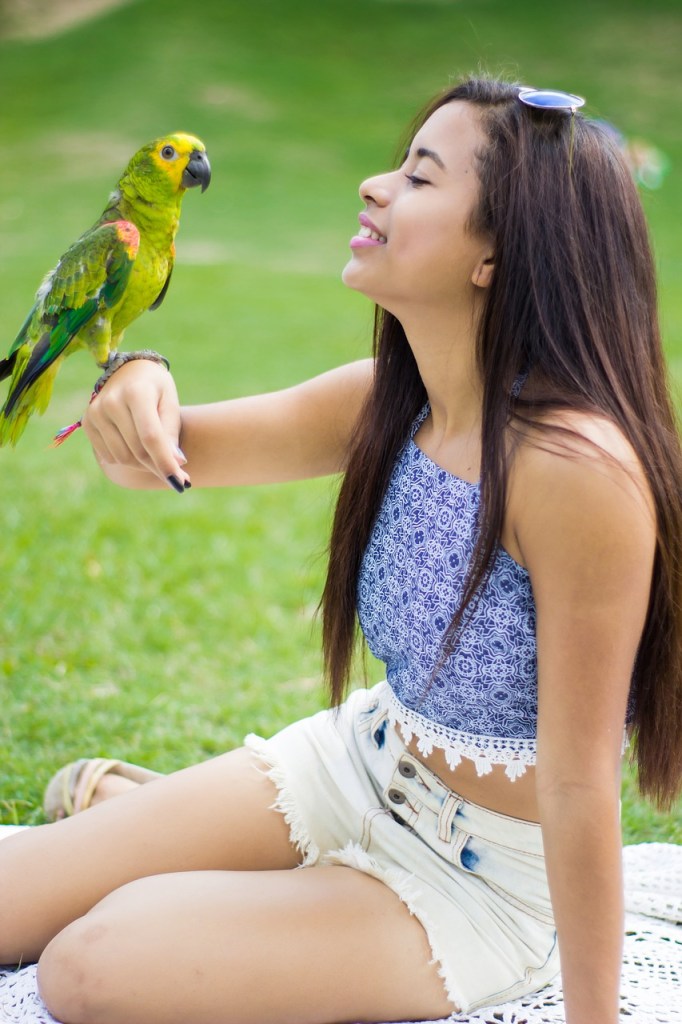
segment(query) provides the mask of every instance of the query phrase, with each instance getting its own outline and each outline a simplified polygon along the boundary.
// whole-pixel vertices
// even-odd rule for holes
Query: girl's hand
[[[177,391],[171,374],[162,366],[152,361],[140,359],[127,363],[114,373],[89,406],[83,418],[83,427],[92,445],[96,459],[107,476],[119,484],[137,487],[171,486],[181,492],[191,485],[189,475],[183,468],[186,460],[179,446],[181,416]]]

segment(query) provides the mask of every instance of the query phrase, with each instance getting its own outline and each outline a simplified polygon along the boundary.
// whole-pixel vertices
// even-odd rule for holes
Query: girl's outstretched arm
[[[280,391],[204,405],[181,407],[173,378],[166,369],[152,362],[137,360],[118,369],[87,410],[83,424],[103,471],[115,482],[127,487],[144,488],[167,486],[171,477],[181,485],[213,486],[278,482],[334,473],[344,469],[349,440],[372,381],[373,360],[365,360],[340,367],[298,385]]]

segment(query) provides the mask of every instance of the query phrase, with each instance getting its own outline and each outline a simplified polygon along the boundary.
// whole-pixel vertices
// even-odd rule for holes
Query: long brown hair
[[[682,449],[667,380],[658,324],[654,267],[644,215],[630,174],[608,131],[578,114],[532,110],[518,101],[518,86],[486,78],[468,79],[434,99],[415,124],[414,131],[442,104],[461,99],[477,105],[487,144],[477,156],[481,191],[470,229],[493,238],[495,269],[478,330],[477,354],[483,389],[480,527],[462,601],[446,633],[443,651],[451,651],[466,611],[487,579],[503,527],[507,491],[509,430],[528,425],[542,428],[541,418],[550,409],[567,408],[600,413],[616,424],[634,448],[651,489],[657,514],[657,546],[649,608],[635,664],[630,701],[641,792],[668,807],[682,786]],[[353,438],[333,524],[328,573],[322,600],[325,668],[333,703],[339,703],[347,688],[357,633],[356,590],[361,561],[397,456],[427,395],[401,324],[393,315],[378,307],[375,320],[373,385]],[[528,371],[544,385],[527,397],[513,397],[513,382]]]

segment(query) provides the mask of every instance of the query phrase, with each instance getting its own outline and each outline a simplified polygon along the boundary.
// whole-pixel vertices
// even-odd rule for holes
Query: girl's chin
[[[391,307],[396,305],[389,296],[374,291],[368,280],[367,268],[352,257],[341,272],[342,283],[347,287],[363,295],[374,304],[391,313],[399,319],[396,309]]]
[[[362,293],[366,295],[374,301],[378,301],[375,295],[368,291],[370,276],[368,272],[369,268],[353,256],[351,257],[343,269],[341,276],[341,280],[346,286]]]
[[[341,278],[342,282],[348,287],[352,289],[366,294],[363,287],[362,280],[362,272],[360,268],[352,256],[342,271]]]

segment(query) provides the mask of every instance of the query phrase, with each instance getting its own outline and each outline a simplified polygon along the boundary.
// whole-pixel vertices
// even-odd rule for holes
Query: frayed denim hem
[[[394,868],[384,868],[356,842],[349,841],[344,848],[322,852],[310,835],[297,806],[288,788],[286,773],[274,758],[268,741],[253,733],[245,737],[244,744],[264,765],[264,773],[274,784],[277,790],[277,796],[271,808],[282,814],[290,832],[290,841],[302,857],[299,867],[334,865],[349,867],[374,877],[390,888],[422,926],[425,932],[432,956],[430,963],[437,967],[439,976],[443,981],[447,997],[453,1005],[453,1013],[441,1020],[449,1022],[454,1014],[460,1013],[463,1000],[455,995],[456,984],[445,966],[445,959],[432,938],[433,931],[427,915],[417,909],[418,894],[414,884],[414,878],[409,872]]]
[[[250,734],[245,737],[244,746],[251,751],[266,765],[265,773],[273,782],[277,790],[277,797],[271,808],[282,814],[290,830],[290,841],[302,857],[300,867],[307,867],[318,863],[320,858],[320,850],[311,838],[295,803],[288,790],[285,773],[279,764],[274,763],[266,740],[255,734]]]
[[[449,1022],[454,1015],[460,1013],[463,1000],[455,995],[456,983],[445,966],[445,959],[432,937],[433,931],[427,915],[417,909],[418,892],[415,886],[414,877],[408,872],[393,868],[384,868],[357,843],[350,841],[342,849],[325,852],[320,859],[320,864],[338,865],[350,867],[379,880],[395,893],[411,914],[418,920],[425,932],[430,947],[432,959],[428,962],[437,967],[439,976],[443,981],[447,998],[453,1005],[452,1015],[440,1019]]]

